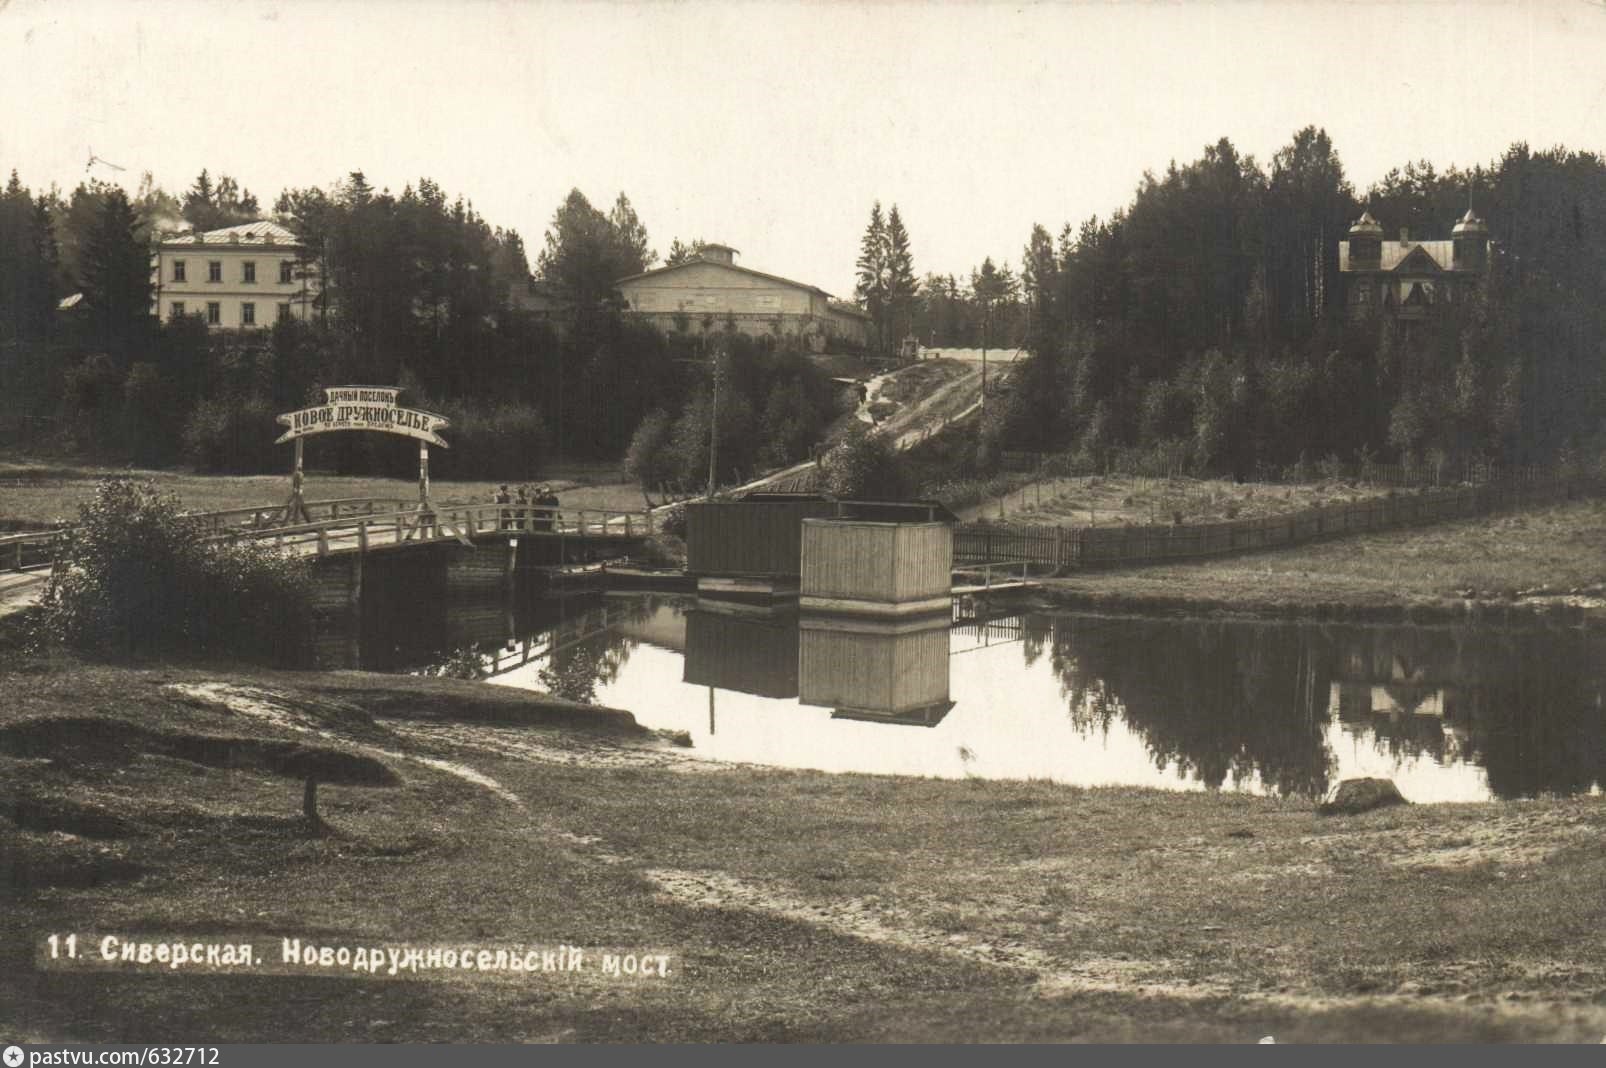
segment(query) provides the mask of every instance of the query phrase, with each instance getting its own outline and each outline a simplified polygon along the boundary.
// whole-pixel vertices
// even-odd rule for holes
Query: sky
[[[1492,162],[1514,141],[1606,152],[1606,1],[1513,3],[981,3],[711,2],[562,3],[527,0],[183,0],[0,0],[0,166],[36,189],[97,177],[136,187],[142,172],[180,193],[202,168],[233,175],[268,207],[283,187],[330,186],[354,169],[395,192],[424,175],[470,200],[491,224],[518,229],[534,257],[554,210],[572,187],[603,208],[624,190],[662,256],[676,237],[733,244],[745,265],[851,296],[855,258],[873,201],[897,205],[911,236],[915,269],[964,276],[986,256],[1017,265],[1034,222],[1053,231],[1128,204],[1143,171],[1193,159],[1223,135],[1264,164],[1304,125],[1325,126],[1358,189],[1412,159],[1441,167]]]

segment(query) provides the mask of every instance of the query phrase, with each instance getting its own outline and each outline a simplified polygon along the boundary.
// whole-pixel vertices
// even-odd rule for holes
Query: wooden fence
[[[1330,481],[1350,481],[1400,487],[1443,486],[1515,482],[1547,482],[1564,476],[1554,467],[1535,465],[1501,465],[1472,461],[1449,464],[1394,464],[1321,461],[1302,473],[1291,467],[1263,466],[1254,472],[1253,481],[1278,484]],[[1181,456],[1115,457],[1103,466],[1091,465],[1063,454],[1004,450],[999,455],[1000,470],[1015,473],[1041,473],[1050,477],[1125,476],[1146,479],[1192,479]]]
[[[1540,505],[1601,492],[1602,486],[1595,480],[1554,478],[1546,480],[1515,480],[1476,486],[1380,497],[1333,507],[1315,507],[1281,515],[1216,523],[1106,527],[1064,527],[982,523],[963,524],[954,529],[954,559],[956,563],[1032,563],[1063,569],[1126,565],[1197,558],[1294,545],[1333,536],[1425,524]]]

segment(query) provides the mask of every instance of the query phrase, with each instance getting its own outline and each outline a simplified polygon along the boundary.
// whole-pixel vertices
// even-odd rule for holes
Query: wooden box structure
[[[953,545],[953,524],[945,518],[886,518],[860,510],[858,514],[831,518],[807,518],[802,521],[802,566],[800,607],[809,612],[829,612],[880,617],[900,617],[949,611],[951,604]],[[936,510],[910,510],[905,516],[937,515]]]
[[[799,695],[798,631],[796,610],[767,614],[732,612],[719,607],[716,602],[700,601],[697,607],[685,614],[686,637],[683,680],[688,683],[772,698],[793,699]]]
[[[935,726],[952,707],[949,697],[950,624],[945,616],[898,620],[804,615],[799,622],[798,677],[801,703],[833,708],[833,717],[926,726]]]
[[[698,579],[698,590],[704,594],[729,596],[795,594],[801,573],[802,520],[834,514],[834,504],[814,495],[754,495],[740,500],[701,502],[686,505],[687,572]]]

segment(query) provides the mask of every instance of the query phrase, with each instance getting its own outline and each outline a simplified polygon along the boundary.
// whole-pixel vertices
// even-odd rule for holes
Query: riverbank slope
[[[1044,784],[835,776],[708,763],[616,715],[477,683],[378,676],[15,660],[0,666],[0,794],[8,801],[0,827],[15,902],[0,922],[0,1023],[21,1040],[144,1041],[507,1041],[1192,1040],[1598,1041],[1606,1031],[1606,799],[1395,808],[1352,817],[1318,817],[1308,801]],[[34,948],[51,932],[231,935],[277,946],[284,936],[327,945],[521,944],[648,948],[671,955],[670,975],[654,982],[606,980],[598,975],[452,978],[67,974],[36,969]],[[284,742],[384,765],[400,780],[392,786],[324,785],[318,793],[327,832],[313,835],[300,814],[301,784],[259,755]]]
[[[1606,605],[1606,501],[1584,500],[1519,513],[1474,518],[1424,527],[1344,537],[1297,547],[1194,562],[1080,572],[1044,581],[1043,596],[1049,603],[1097,610],[1366,620],[1370,621],[1521,620],[1548,613],[1561,620],[1599,622]]]

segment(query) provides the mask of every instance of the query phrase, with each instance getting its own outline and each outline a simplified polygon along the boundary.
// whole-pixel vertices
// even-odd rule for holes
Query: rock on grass
[[[1322,815],[1352,815],[1394,805],[1408,803],[1391,780],[1379,778],[1358,778],[1345,780],[1339,784],[1333,796],[1318,807],[1318,813]]]

